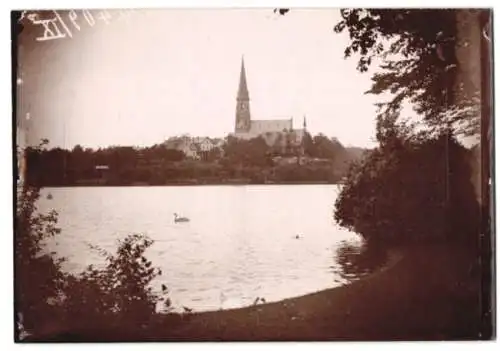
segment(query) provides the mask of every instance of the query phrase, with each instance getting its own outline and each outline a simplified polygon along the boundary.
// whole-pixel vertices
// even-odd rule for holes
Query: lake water
[[[337,250],[343,241],[360,241],[356,235],[338,227],[333,220],[334,203],[339,190],[336,185],[250,185],[244,186],[114,187],[44,188],[38,207],[43,212],[53,209],[59,212],[59,223],[62,233],[48,243],[48,247],[67,259],[65,269],[72,272],[81,272],[88,264],[101,264],[102,258],[88,247],[90,243],[114,253],[118,240],[132,233],[145,233],[155,242],[145,254],[163,273],[155,282],[156,286],[162,283],[168,286],[173,306],[187,306],[197,311],[248,306],[259,296],[269,302],[305,294],[347,283],[336,272],[338,268],[336,261]],[[174,223],[173,212],[191,218],[189,223]],[[52,199],[46,198],[50,192]]]

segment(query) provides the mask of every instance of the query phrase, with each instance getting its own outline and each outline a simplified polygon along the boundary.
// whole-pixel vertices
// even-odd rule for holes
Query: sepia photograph
[[[493,167],[493,10],[486,8],[270,8],[19,9],[11,12],[14,209],[14,339],[16,343],[65,342],[328,341],[396,341],[491,340],[496,338]]]

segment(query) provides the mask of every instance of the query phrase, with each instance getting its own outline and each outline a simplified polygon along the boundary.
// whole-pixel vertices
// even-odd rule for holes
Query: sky
[[[185,134],[196,136],[223,137],[234,130],[236,99],[241,61],[244,55],[252,119],[293,119],[295,128],[300,128],[306,115],[308,130],[313,134],[321,133],[337,138],[346,146],[374,147],[376,97],[364,94],[370,87],[370,74],[356,72],[356,59],[344,59],[344,50],[349,41],[347,34],[335,34],[333,28],[340,18],[338,9],[291,10],[286,16],[279,16],[270,9],[199,10],[136,10],[127,17],[120,17],[116,11],[110,11],[109,24],[93,13],[96,22],[92,27],[86,22],[81,11],[76,11],[75,21],[81,30],[76,30],[66,13],[61,14],[73,36],[49,41],[40,41],[26,34],[19,41],[22,46],[19,58],[20,84],[18,88],[18,117],[28,119],[28,143],[37,144],[41,138],[50,139],[50,145],[71,148],[77,144],[87,147],[103,147],[111,145],[147,146],[161,142],[171,136]],[[43,26],[34,24],[31,30],[40,38],[43,33]]]

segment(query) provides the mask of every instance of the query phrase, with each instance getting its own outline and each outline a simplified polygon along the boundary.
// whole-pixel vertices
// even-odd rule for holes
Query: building
[[[216,146],[215,144],[210,138],[206,137],[195,137],[192,142],[196,145],[198,150],[201,152],[208,152],[215,148]]]
[[[206,157],[207,153],[217,148],[222,150],[223,140],[221,139],[211,139],[207,137],[191,137],[186,135],[182,135],[184,136],[170,138],[164,142],[165,148],[181,151],[185,154],[187,158],[192,159],[198,160]]]
[[[263,137],[266,142],[269,146],[276,146],[276,143],[282,144],[289,143],[296,145],[301,145],[306,129],[306,121],[304,116],[303,129],[293,129],[293,118],[287,119],[259,120],[252,120],[250,106],[250,99],[247,84],[245,67],[243,58],[242,57],[241,65],[239,85],[237,96],[235,123],[235,129],[232,136],[243,139],[250,139],[258,137]]]
[[[187,158],[197,159],[197,150],[196,146],[193,142],[192,138],[186,135],[182,135],[184,136],[170,138],[164,142],[165,147],[168,149],[178,150],[183,152]]]

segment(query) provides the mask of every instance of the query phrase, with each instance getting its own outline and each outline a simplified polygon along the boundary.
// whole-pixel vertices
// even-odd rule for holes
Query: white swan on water
[[[185,217],[179,217],[177,213],[174,213],[174,222],[189,222],[189,218]]]

